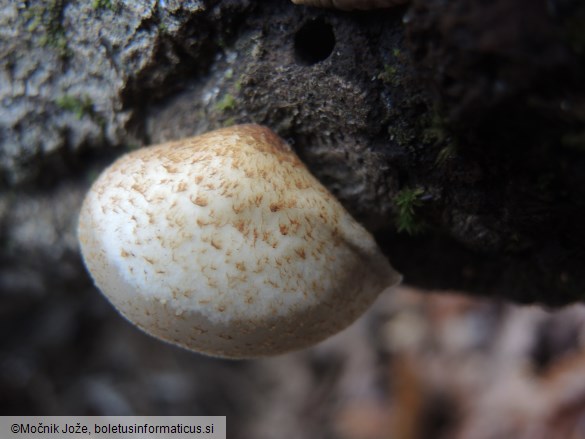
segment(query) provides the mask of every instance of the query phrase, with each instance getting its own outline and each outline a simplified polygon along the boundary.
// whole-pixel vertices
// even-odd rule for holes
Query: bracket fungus
[[[384,288],[396,284],[400,279],[379,249],[371,236],[309,172],[289,146],[268,128],[256,125],[239,125],[210,132],[199,136],[136,150],[120,158],[102,173],[88,193],[81,209],[78,232],[83,258],[97,286],[126,318],[151,335],[195,351],[226,358],[247,358],[279,354],[311,345],[345,328],[364,312]]]

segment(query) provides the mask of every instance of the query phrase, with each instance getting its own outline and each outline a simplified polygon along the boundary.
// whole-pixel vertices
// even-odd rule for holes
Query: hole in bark
[[[332,26],[322,18],[318,18],[305,23],[298,31],[295,36],[294,46],[296,59],[299,64],[306,65],[313,65],[328,58],[332,52],[335,45],[335,37]]]

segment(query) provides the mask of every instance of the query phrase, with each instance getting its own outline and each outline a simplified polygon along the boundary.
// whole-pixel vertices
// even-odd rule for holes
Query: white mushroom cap
[[[122,157],[102,173],[87,195],[80,213],[79,238],[85,263],[98,287],[124,316],[151,335],[196,351],[220,357],[245,358],[278,354],[309,346],[345,328],[364,312],[384,288],[397,283],[400,277],[391,267],[371,236],[311,174],[284,142],[269,129],[256,125],[241,125],[210,132],[200,136],[137,150]]]

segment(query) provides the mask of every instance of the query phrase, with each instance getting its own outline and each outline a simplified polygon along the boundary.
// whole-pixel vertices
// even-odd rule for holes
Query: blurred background
[[[575,305],[551,312],[535,306],[519,306],[479,299],[452,292],[419,291],[405,286],[384,292],[368,313],[342,333],[310,349],[272,358],[244,361],[230,361],[210,358],[178,348],[148,337],[121,317],[92,285],[87,275],[86,280],[45,287],[35,274],[14,272],[9,277],[4,271],[0,302],[0,414],[62,415],[227,415],[229,438],[258,438],[427,439],[555,438],[572,439],[585,437],[585,306]],[[79,279],[80,259],[65,251],[60,257],[60,273],[71,270],[71,279]],[[18,296],[10,295],[16,285],[20,288]]]

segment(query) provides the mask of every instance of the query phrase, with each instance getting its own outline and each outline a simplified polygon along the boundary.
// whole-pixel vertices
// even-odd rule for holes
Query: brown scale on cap
[[[241,125],[214,131],[203,135],[138,150],[123,156],[101,174],[87,195],[80,214],[79,237],[84,260],[96,284],[122,314],[151,335],[196,351],[229,358],[245,358],[278,354],[311,345],[343,329],[361,315],[383,289],[398,282],[400,277],[391,267],[372,238],[310,173],[286,143],[267,128],[256,125]]]

